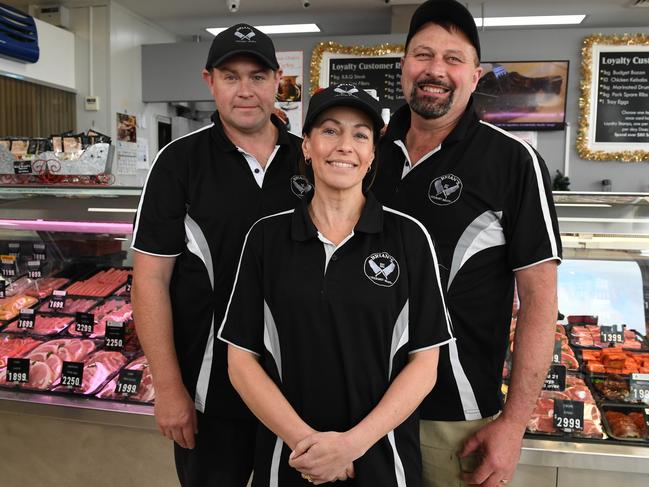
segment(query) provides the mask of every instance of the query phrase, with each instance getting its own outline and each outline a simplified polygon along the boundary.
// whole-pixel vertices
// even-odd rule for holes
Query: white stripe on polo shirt
[[[132,239],[133,244],[131,245],[131,249],[152,255],[167,257],[174,257],[178,255],[169,255],[153,254],[139,249],[135,247],[135,244],[141,216],[142,207],[146,192],[150,176],[160,155],[169,146],[177,141],[202,131],[212,128],[214,123],[211,124],[184,135],[170,142],[160,149],[153,162],[150,168],[146,178],[140,198]]]
[[[243,256],[249,236],[253,228],[260,222],[266,219],[293,213],[295,209],[285,211],[263,217],[256,221],[251,227],[246,234],[243,244],[234,280],[232,289],[220,328],[217,334],[218,338],[226,343],[230,343],[222,337],[223,328],[227,319],[230,308],[237,284],[241,267]]]
[[[493,129],[520,143],[527,151],[530,155],[535,173],[541,207],[545,225],[551,247],[552,256],[559,260],[558,249],[558,245],[554,234],[548,201],[546,197],[542,174],[537,155],[528,143],[506,131],[489,123],[480,120],[480,123]]]
[[[406,214],[388,207],[382,206],[385,211],[398,215],[417,224],[424,234],[427,240],[433,258],[435,270],[437,285],[440,295],[446,319],[447,329],[451,337],[453,336],[451,320],[445,301],[444,294],[442,290],[443,287],[441,281],[439,270],[439,265],[433,243],[429,233],[421,222],[414,218]]]

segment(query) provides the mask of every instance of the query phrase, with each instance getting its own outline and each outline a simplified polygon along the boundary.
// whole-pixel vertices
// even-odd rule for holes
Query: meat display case
[[[157,432],[151,405],[2,389],[0,393],[0,458],[11,459],[3,473],[3,486],[24,486],[27,474],[32,482],[41,479],[53,485],[115,485],[176,485],[169,442]],[[565,260],[560,268],[560,311],[565,314],[597,314],[604,320],[628,322],[642,334],[647,332],[646,319],[649,300],[649,194],[555,192]],[[58,260],[70,265],[105,267],[131,266],[130,244],[133,219],[141,190],[137,188],[50,188],[0,187],[0,253],[5,251],[7,241],[46,242]],[[566,486],[587,481],[592,487],[618,482],[630,487],[645,485],[649,468],[649,442],[574,441],[569,438],[556,439],[529,435],[525,440],[517,473],[510,485],[532,487]],[[95,465],[85,465],[72,459],[83,452],[84,458],[104,458],[106,445],[112,442],[143,454],[125,453],[119,456],[120,468],[135,472],[125,477],[111,469],[104,471],[105,480],[98,481]],[[43,445],[43,429],[66,440],[67,455],[57,455],[56,442]],[[633,297],[620,301],[613,290],[621,286]],[[91,441],[89,432],[102,438],[96,444]],[[31,459],[38,455],[38,468],[33,468]],[[77,434],[84,440],[74,441]]]
[[[170,487],[177,484],[169,443],[156,429],[152,404],[98,399],[93,396],[19,390],[5,387],[0,388],[0,456],[3,460],[2,485],[8,487],[31,485],[112,486],[118,482],[123,486],[157,485]],[[24,253],[32,252],[32,243],[44,244],[47,254],[43,272],[59,272],[70,278],[91,275],[95,269],[129,267],[131,262],[129,250],[132,231],[132,223],[141,192],[140,188],[0,187],[0,254],[8,254],[10,243],[19,244]],[[47,304],[44,297],[36,308],[40,313]],[[18,275],[26,271],[22,257],[23,267],[17,266]],[[2,322],[0,334],[9,326]]]

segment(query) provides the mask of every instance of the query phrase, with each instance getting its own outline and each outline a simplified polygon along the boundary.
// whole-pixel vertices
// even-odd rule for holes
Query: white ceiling
[[[179,36],[186,38],[196,35],[206,36],[205,27],[227,26],[239,21],[255,24],[315,22],[320,26],[324,35],[384,34],[391,32],[393,10],[407,14],[422,0],[392,0],[389,6],[385,0],[309,0],[311,5],[307,10],[302,7],[303,0],[241,0],[238,13],[230,13],[226,6],[226,0],[118,0],[120,4],[143,17]],[[587,14],[587,18],[580,26],[589,28],[618,27],[645,27],[649,25],[649,0],[463,0],[475,17],[485,16]],[[27,11],[29,4],[52,5],[61,4],[74,7],[104,3],[96,0],[0,0]],[[630,6],[638,1],[648,6],[644,8],[631,8]]]

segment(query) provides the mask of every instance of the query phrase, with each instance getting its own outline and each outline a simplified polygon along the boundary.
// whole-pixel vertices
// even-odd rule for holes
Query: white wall
[[[38,34],[40,54],[38,62],[34,63],[23,63],[0,57],[0,73],[19,77],[28,81],[55,87],[73,92],[76,88],[75,77],[75,41],[74,34],[65,30],[35,19]]]
[[[175,36],[115,2],[110,2],[110,108],[109,121],[111,129],[110,135],[116,140],[116,112],[136,115],[138,123],[137,136],[147,139],[149,143],[149,156],[151,161],[157,151],[157,128],[156,115],[171,116],[172,112],[166,103],[152,103],[146,104],[142,102],[141,44],[176,42]],[[117,185],[142,185],[147,171],[142,170],[135,176],[118,176]]]
[[[75,75],[77,82],[77,131],[86,131],[91,128],[107,135],[111,134],[110,101],[110,50],[109,9],[108,5],[92,7],[92,29],[90,25],[90,7],[70,8],[70,28],[75,32],[75,43],[76,63]],[[99,97],[100,111],[84,111],[84,101],[86,96],[95,96]],[[93,88],[91,91],[91,73]],[[92,70],[90,65],[92,53]],[[92,39],[89,38],[92,30]]]
[[[116,142],[116,112],[136,115],[138,120],[137,135],[149,142],[149,160],[153,158],[157,150],[157,125],[156,116],[161,115],[170,117],[172,114],[167,104],[147,104],[142,102],[141,85],[141,45],[149,43],[167,43],[177,41],[173,35],[115,2],[95,2],[93,7],[70,8],[70,28],[75,33],[76,59],[75,75],[77,82],[77,131],[86,131],[91,128],[111,136]],[[116,185],[142,186],[147,170],[141,170],[135,175],[116,175]],[[85,96],[96,96],[99,100],[99,111],[85,111]],[[116,159],[113,160],[113,172],[116,168]]]

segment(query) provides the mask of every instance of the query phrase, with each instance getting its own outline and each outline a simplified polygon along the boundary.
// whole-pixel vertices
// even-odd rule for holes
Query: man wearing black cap
[[[468,484],[490,487],[505,484],[512,478],[519,457],[523,433],[550,363],[555,321],[557,315],[556,268],[561,258],[561,247],[547,169],[536,150],[503,130],[479,120],[474,112],[472,94],[481,75],[479,38],[474,19],[464,6],[453,0],[428,0],[413,13],[402,63],[402,88],[408,104],[395,113],[379,148],[380,167],[373,189],[381,202],[411,215],[423,223],[436,241],[455,341],[441,350],[437,385],[421,406],[421,438],[425,486],[447,487]],[[503,408],[500,391],[502,369],[508,342],[515,282],[521,303],[514,344],[514,364],[507,402]]]
[[[156,391],[155,413],[158,426],[163,434],[174,442],[177,471],[182,487],[242,487],[247,484],[252,468],[257,423],[231,386],[227,376],[226,346],[215,338],[215,325],[221,322],[235,275],[238,256],[247,230],[260,217],[293,207],[301,193],[294,183],[301,140],[287,132],[285,126],[272,113],[281,74],[271,39],[251,25],[237,24],[214,38],[202,75],[215,101],[217,110],[212,116],[212,124],[173,141],[158,153],[145,184],[137,213],[133,238],[134,262],[133,302],[138,334],[150,364]]]

